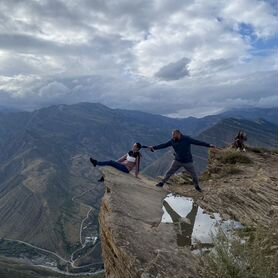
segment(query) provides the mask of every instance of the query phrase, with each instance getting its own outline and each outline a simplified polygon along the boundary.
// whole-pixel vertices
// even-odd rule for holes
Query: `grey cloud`
[[[43,49],[47,50],[48,53],[54,51],[58,51],[60,47],[56,44],[49,41],[37,38],[33,36],[20,34],[0,34],[0,43],[1,41],[0,48],[2,49],[9,50],[13,50],[19,52],[28,52],[32,53],[43,50]]]
[[[104,22],[108,19],[113,21],[114,27],[123,28],[127,27],[136,31],[145,31],[149,29],[153,22],[154,18],[159,17],[159,14],[154,14],[153,12],[155,9],[155,5],[153,1],[143,0],[138,0],[128,1],[130,0],[116,1],[111,0],[105,1],[95,1],[85,0],[83,6],[81,3],[81,7],[87,7],[89,6],[92,12],[96,11],[96,12],[101,14],[105,17],[99,18],[100,21]]]
[[[190,61],[188,58],[182,58],[182,59],[164,66],[155,74],[155,76],[163,80],[170,81],[174,80],[178,80],[185,77],[190,75],[189,71],[187,68],[187,66]]]
[[[30,58],[28,59],[25,58],[18,55],[13,55],[1,60],[0,75],[5,75],[11,76],[16,75],[23,75],[36,74],[41,73],[41,71],[29,62]]]
[[[69,1],[64,2],[56,0],[48,1],[47,0],[39,1],[30,0],[26,1],[2,1],[0,4],[2,14],[10,15],[11,20],[17,21],[13,17],[13,15],[16,15],[18,11],[20,11],[25,14],[26,17],[28,17],[30,26],[32,25],[37,28],[38,27],[46,22],[55,22],[56,25],[60,25],[64,27],[70,26],[74,28],[87,27],[82,23],[84,18],[77,9],[69,9],[68,5]]]
[[[57,43],[49,40],[43,39],[37,37],[24,34],[0,34],[0,49],[2,49],[24,53],[34,53],[41,54],[39,53],[58,55],[64,54],[83,55],[93,54],[93,51],[98,51],[98,54],[122,50],[128,47],[132,44],[126,40],[121,40],[121,38],[116,36],[97,36],[89,41],[89,44],[82,44],[78,45]]]
[[[139,0],[129,1],[92,1],[88,0],[72,1],[60,1],[56,0],[50,1],[37,1],[32,0],[28,1],[3,1],[0,6],[3,16],[6,14],[15,14],[17,10],[24,10],[24,12],[29,18],[35,27],[45,23],[52,24],[60,28],[87,31],[89,36],[97,33],[97,29],[92,25],[109,25],[118,30],[114,31],[123,31],[128,28],[139,32],[144,31],[149,28],[154,19],[159,17],[161,13],[154,16],[153,12],[155,8],[152,1],[143,1]],[[12,24],[8,25],[12,28]],[[16,19],[14,23],[16,26]],[[42,28],[40,31],[43,32]]]
[[[209,61],[205,64],[206,69],[211,71],[215,71],[224,70],[231,68],[233,63],[235,62],[230,59],[226,59],[222,58],[220,59],[213,59]]]

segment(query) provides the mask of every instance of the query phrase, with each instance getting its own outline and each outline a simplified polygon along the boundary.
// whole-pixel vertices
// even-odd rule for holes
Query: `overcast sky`
[[[0,106],[9,106],[21,109],[31,109],[61,103],[69,104],[86,101],[102,103],[110,107],[139,110],[173,116],[201,116],[236,107],[254,106],[261,107],[272,107],[278,104],[277,85],[277,12],[276,1],[238,0],[145,0],[120,0],[114,1],[106,0],[0,0]]]

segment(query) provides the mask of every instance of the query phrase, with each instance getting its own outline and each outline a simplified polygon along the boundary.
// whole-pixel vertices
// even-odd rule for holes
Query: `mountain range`
[[[254,146],[277,147],[277,109],[235,110],[198,119],[194,118],[176,119],[142,112],[117,109],[111,109],[101,104],[87,103],[80,103],[73,105],[58,105],[40,109],[30,112],[0,112],[0,238],[23,241],[56,253],[69,260],[74,252],[83,245],[86,236],[98,235],[98,213],[102,196],[104,192],[103,184],[96,182],[101,173],[90,165],[88,157],[92,156],[97,159],[116,159],[127,152],[135,141],[147,145],[157,144],[170,139],[171,130],[178,128],[188,134],[217,145],[222,146],[229,144],[239,129],[244,129],[248,136],[248,143]],[[162,174],[168,166],[167,162],[171,161],[170,153],[166,151],[152,153],[148,151],[142,151],[143,157],[142,168],[145,168],[145,173],[154,176]],[[194,154],[199,158],[198,162],[200,171],[206,166],[206,149],[197,149]],[[94,258],[100,254],[100,247],[97,247],[94,254],[89,254]],[[83,224],[89,227],[90,233],[83,229]]]

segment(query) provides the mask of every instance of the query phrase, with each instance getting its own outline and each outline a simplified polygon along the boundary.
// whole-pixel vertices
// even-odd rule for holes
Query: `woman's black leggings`
[[[110,166],[115,168],[120,171],[127,173],[129,173],[129,171],[126,166],[118,162],[111,160],[107,161],[98,161],[97,164],[99,166]]]

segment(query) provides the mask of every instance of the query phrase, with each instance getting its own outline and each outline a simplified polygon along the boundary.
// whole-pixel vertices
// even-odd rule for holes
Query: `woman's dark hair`
[[[137,142],[136,144],[135,142],[135,144],[139,150],[136,152],[132,151],[132,150],[128,152],[130,156],[137,157],[141,157],[142,156],[140,152],[140,150],[142,147],[142,145],[141,144]]]
[[[135,143],[138,148],[141,149],[142,147],[142,145],[141,144],[137,142],[138,143]]]

